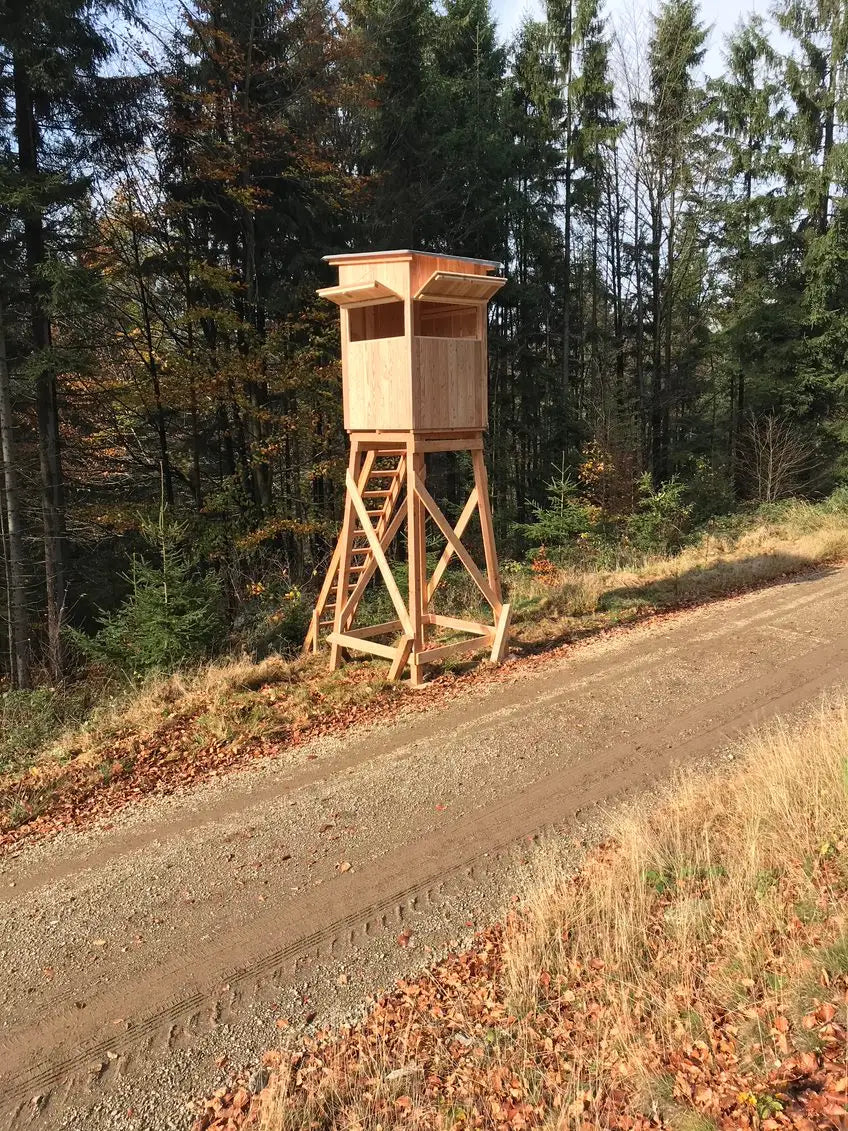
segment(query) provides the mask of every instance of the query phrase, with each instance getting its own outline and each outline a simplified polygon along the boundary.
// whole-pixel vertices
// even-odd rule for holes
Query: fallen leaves
[[[538,1005],[525,1012],[511,1010],[503,968],[506,933],[521,929],[520,913],[511,912],[506,922],[477,933],[470,949],[452,954],[419,977],[401,981],[356,1026],[304,1036],[292,1032],[287,1046],[262,1059],[272,1069],[265,1089],[245,1097],[243,1081],[204,1102],[193,1131],[246,1131],[266,1126],[359,1128],[378,1125],[386,1131],[524,1131],[567,1123],[577,1131],[603,1126],[611,1131],[649,1131],[680,1128],[682,1119],[721,1131],[848,1131],[848,1073],[846,1069],[846,1023],[848,1019],[848,971],[835,975],[820,972],[814,999],[804,1015],[778,1009],[755,979],[745,977],[749,998],[730,1010],[711,1008],[685,985],[674,988],[681,1017],[698,1016],[696,1034],[682,1024],[674,1046],[653,1025],[650,1002],[635,997],[630,1003],[639,1049],[619,1044],[613,1005],[618,972],[593,954],[563,969],[540,969]],[[657,899],[645,932],[661,963],[669,896]],[[816,963],[798,961],[803,938],[787,933],[785,955],[777,950],[773,961],[784,972],[794,962],[806,977]],[[772,1040],[767,1061],[753,1059],[739,1035],[748,1025]],[[645,1080],[668,1081],[662,1102],[645,1102]],[[592,1063],[595,1075],[591,1086],[580,1085],[574,1065]],[[721,934],[714,934],[703,962],[721,960]],[[595,855],[601,869],[617,848],[606,844]],[[827,924],[819,922],[805,939],[820,944]],[[413,936],[407,927],[396,936],[397,946],[409,947]],[[839,896],[831,889],[833,922],[839,919]]]

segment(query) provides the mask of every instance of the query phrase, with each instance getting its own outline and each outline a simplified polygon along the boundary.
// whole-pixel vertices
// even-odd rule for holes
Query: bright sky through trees
[[[704,63],[705,69],[711,75],[719,74],[723,67],[723,41],[745,14],[754,13],[764,16],[768,14],[769,4],[764,0],[714,0],[702,7],[702,18],[713,27]],[[525,15],[541,19],[544,7],[542,0],[493,0],[493,8],[502,38],[508,40],[516,31]],[[613,21],[630,19],[634,11],[639,12],[650,9],[652,5],[645,0],[608,0],[605,11]]]

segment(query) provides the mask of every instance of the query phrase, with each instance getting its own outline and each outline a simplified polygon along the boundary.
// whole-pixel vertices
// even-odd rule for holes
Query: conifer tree
[[[777,304],[784,315],[790,296],[786,287],[775,286],[774,265],[791,249],[792,233],[781,216],[786,214],[774,189],[780,178],[786,127],[786,109],[776,54],[771,46],[763,19],[754,16],[728,39],[724,76],[711,82],[709,87],[720,136],[721,160],[716,172],[719,265],[725,278],[726,291],[723,301],[723,327],[728,372],[727,451],[731,477],[741,491],[738,440],[752,398],[755,408],[762,392],[757,388],[750,388],[749,375],[759,378],[767,369],[771,335],[764,334],[764,310]]]
[[[677,401],[673,355],[676,278],[679,260],[692,253],[693,243],[683,243],[682,235],[694,235],[690,227],[682,228],[680,218],[692,198],[698,176],[696,166],[699,141],[698,133],[704,111],[702,95],[696,81],[696,68],[704,56],[706,31],[699,21],[695,0],[665,0],[656,17],[648,51],[649,89],[643,122],[646,144],[645,184],[649,203],[650,248],[651,385],[651,459],[654,482],[659,485],[670,473],[672,407]]]
[[[34,386],[37,411],[48,635],[48,662],[54,679],[62,674],[61,624],[66,610],[68,576],[64,488],[60,442],[57,366],[53,351],[50,318],[50,287],[45,268],[61,236],[62,208],[85,191],[85,157],[116,134],[113,114],[123,93],[120,82],[102,76],[112,50],[101,21],[113,6],[108,0],[95,4],[85,0],[49,0],[36,6],[23,0],[4,0],[0,7],[0,123],[15,158],[17,183],[9,189],[24,255],[29,314],[29,356],[26,369]]]

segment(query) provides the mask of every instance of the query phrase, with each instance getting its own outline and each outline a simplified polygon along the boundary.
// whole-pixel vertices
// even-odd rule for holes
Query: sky
[[[722,72],[722,41],[727,34],[732,31],[741,17],[755,11],[765,17],[770,6],[770,0],[701,0],[702,20],[713,28],[704,62],[705,71],[712,76]],[[501,31],[502,38],[509,39],[519,25],[524,15],[540,16],[543,8],[543,0],[493,0],[493,9]],[[605,11],[610,19],[623,18],[635,7],[650,10],[649,0],[606,0]]]

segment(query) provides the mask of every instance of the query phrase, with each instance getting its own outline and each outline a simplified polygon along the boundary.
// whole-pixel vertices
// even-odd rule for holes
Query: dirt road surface
[[[0,1127],[105,1129],[188,1127],[187,1098],[217,1085],[239,1059],[246,1063],[278,1039],[277,1018],[300,1024],[337,1018],[364,996],[493,914],[508,896],[528,840],[551,828],[574,832],[601,803],[626,797],[665,776],[672,764],[712,760],[744,728],[802,707],[848,679],[848,569],[833,569],[657,622],[530,664],[514,663],[509,680],[482,686],[434,711],[398,718],[394,725],[326,741],[178,795],[153,799],[92,830],[29,846],[0,864]],[[413,947],[398,947],[400,931],[411,931]]]

